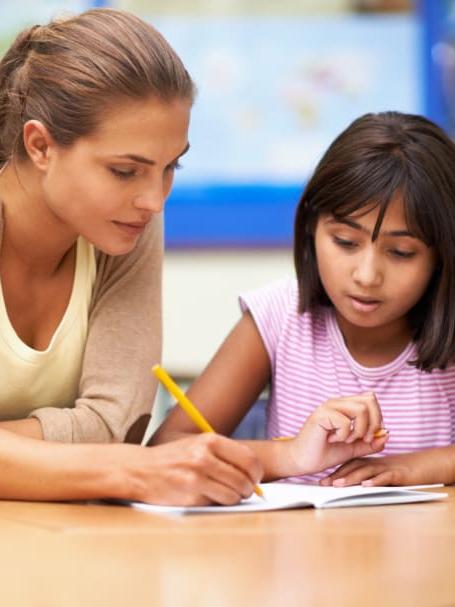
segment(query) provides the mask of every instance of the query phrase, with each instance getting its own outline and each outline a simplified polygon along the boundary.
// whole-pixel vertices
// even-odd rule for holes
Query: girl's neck
[[[406,347],[412,339],[412,335],[406,317],[389,324],[372,328],[366,328],[355,326],[349,323],[335,310],[335,316],[346,345],[352,357],[361,365],[367,367],[378,367],[383,366],[395,360]]]
[[[0,200],[3,205],[4,225],[1,244],[1,254],[3,259],[11,258],[25,273],[29,272],[31,276],[42,275],[52,275],[59,270],[63,261],[75,243],[77,235],[70,232],[66,226],[54,215],[45,203],[40,176],[31,165],[23,164],[19,167],[10,162],[0,170]]]

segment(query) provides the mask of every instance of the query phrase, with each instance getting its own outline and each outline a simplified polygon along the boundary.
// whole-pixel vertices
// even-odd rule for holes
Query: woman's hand
[[[374,434],[382,428],[382,417],[380,408],[374,393],[368,393],[331,399],[316,409],[307,420],[296,438],[289,442],[289,447],[294,466],[299,475],[316,473],[356,457],[360,457],[381,451],[384,447],[388,438],[387,434],[379,438],[374,438]]]
[[[258,459],[252,450],[245,445],[217,434],[205,433],[149,448],[140,448],[128,465],[135,484],[134,494],[138,500],[158,504],[192,506],[196,505],[200,506],[215,503],[227,505],[234,504],[251,495],[256,484],[262,479],[263,471]],[[124,487],[127,492],[131,494],[131,488]]]
[[[354,459],[346,463],[320,482],[321,485],[346,486],[361,484],[365,486],[400,485],[417,485],[422,484],[445,483],[449,484],[455,482],[455,459],[454,446],[445,448],[433,449],[412,453],[408,453],[385,457]]]

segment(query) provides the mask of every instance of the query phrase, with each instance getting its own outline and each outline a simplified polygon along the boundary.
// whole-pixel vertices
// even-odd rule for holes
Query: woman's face
[[[57,218],[76,234],[84,237],[102,251],[111,255],[125,254],[133,249],[139,237],[154,214],[161,212],[172,185],[179,157],[188,150],[188,135],[191,101],[179,99],[169,102],[152,98],[118,105],[108,112],[95,131],[88,136],[82,137],[69,147],[52,146],[49,156],[49,162],[42,181],[45,204]]]

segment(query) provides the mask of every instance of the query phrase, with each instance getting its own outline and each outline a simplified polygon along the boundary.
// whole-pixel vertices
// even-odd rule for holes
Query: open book
[[[425,487],[442,487],[438,485],[406,487],[369,487],[355,486],[343,488],[303,484],[296,484],[281,482],[273,482],[261,484],[265,499],[260,498],[254,494],[249,498],[233,506],[199,506],[191,507],[154,505],[140,502],[128,502],[133,507],[147,512],[169,514],[253,512],[306,507],[325,508],[378,505],[439,500],[447,497],[447,493],[439,493],[420,490]]]

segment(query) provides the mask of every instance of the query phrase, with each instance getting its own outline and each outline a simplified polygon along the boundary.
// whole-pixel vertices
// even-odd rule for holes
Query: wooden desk
[[[0,502],[1,571],[0,604],[6,607],[125,607],[225,607],[352,606],[447,607],[455,604],[455,487],[450,487],[450,498],[443,502],[329,510],[310,509],[241,515],[202,516],[172,519],[147,514],[118,506],[13,502]]]

